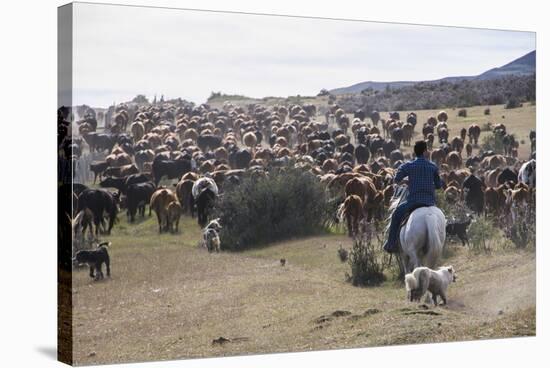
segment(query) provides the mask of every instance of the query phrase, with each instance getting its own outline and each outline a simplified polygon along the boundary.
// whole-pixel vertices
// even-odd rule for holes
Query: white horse
[[[433,269],[438,264],[445,241],[446,233],[446,220],[442,211],[436,206],[421,207],[412,211],[405,225],[401,227],[399,239],[399,253],[400,265],[405,274],[413,271],[415,267],[425,266]],[[398,205],[408,197],[408,188],[404,187],[400,187],[396,192],[390,204],[390,216]]]
[[[527,185],[532,188],[536,186],[536,159],[531,159],[523,164],[520,168],[518,175],[518,181]]]

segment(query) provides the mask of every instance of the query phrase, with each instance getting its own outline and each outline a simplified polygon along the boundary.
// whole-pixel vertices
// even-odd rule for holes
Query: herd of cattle
[[[449,116],[444,111],[420,123],[413,111],[402,118],[398,112],[392,112],[384,116],[376,111],[368,114],[361,110],[348,115],[337,105],[329,105],[325,115],[318,115],[316,105],[265,106],[254,104],[244,107],[226,103],[218,109],[205,104],[194,106],[180,101],[151,105],[123,104],[112,106],[100,120],[105,120],[105,128],[99,129],[97,112],[90,108],[86,109],[77,121],[70,122],[70,110],[61,108],[58,114],[59,127],[65,135],[59,140],[61,166],[64,162],[70,177],[64,181],[78,181],[74,175],[85,165],[86,176],[71,187],[72,205],[67,211],[75,236],[84,234],[87,228],[96,239],[101,231],[109,235],[117,219],[119,209],[126,209],[128,221],[133,222],[137,216],[145,216],[146,206],[157,215],[159,232],[177,232],[180,216],[197,212],[199,225],[204,228],[209,222],[215,202],[227,186],[237,184],[249,176],[268,176],[271,169],[292,166],[299,167],[314,174],[330,193],[341,201],[340,214],[347,223],[350,235],[357,231],[358,222],[365,217],[367,221],[382,219],[395,189],[393,177],[400,164],[411,158],[409,147],[413,139],[426,139],[431,159],[439,166],[444,185],[444,199],[452,204],[462,203],[476,214],[515,215],[515,208],[535,205],[535,131],[530,132],[531,156],[527,161],[518,159],[519,140],[502,124],[494,125],[492,133],[502,142],[503,152],[477,150],[481,127],[473,123],[468,129],[455,130],[447,121]],[[98,181],[100,188],[88,186]]]

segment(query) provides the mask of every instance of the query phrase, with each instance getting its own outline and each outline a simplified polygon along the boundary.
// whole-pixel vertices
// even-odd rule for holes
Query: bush
[[[468,230],[469,241],[471,249],[476,252],[482,252],[487,253],[496,247],[496,241],[498,238],[498,230],[494,224],[494,219],[490,217],[478,216],[472,222]]]
[[[462,117],[466,118],[467,116],[467,110],[465,109],[460,109],[458,112],[458,116],[461,117]]]
[[[480,128],[482,132],[488,132],[493,130],[492,124],[489,122],[482,124]]]
[[[367,224],[367,229],[362,233],[360,237],[356,238],[350,253],[348,262],[351,269],[351,275],[347,274],[347,281],[351,282],[353,286],[376,286],[385,281],[384,268],[383,263],[378,257],[374,240],[372,235],[375,230],[372,224]]]
[[[223,227],[220,235],[222,247],[229,250],[239,250],[264,245],[269,243],[294,237],[310,235],[323,230],[328,224],[331,219],[327,197],[323,188],[314,175],[308,172],[296,169],[273,171],[266,178],[245,178],[241,184],[228,188],[217,204],[215,210],[216,215],[220,217]]]
[[[389,111],[398,110],[443,109],[459,106],[466,108],[480,105],[484,106],[505,104],[512,97],[521,102],[536,100],[535,81],[535,75],[529,76],[509,76],[488,80],[464,80],[453,82],[444,81],[438,82],[420,82],[410,86],[401,87],[395,86],[372,93],[364,92],[338,95],[338,103],[346,112],[351,112],[361,108],[367,110]]]
[[[503,153],[503,149],[504,147],[503,142],[503,138],[501,135],[497,134],[492,134],[484,137],[482,141],[482,150],[487,151],[491,150],[495,152],[500,154]]]
[[[344,248],[340,245],[340,246],[337,252],[339,258],[341,262],[345,262],[348,260],[349,254],[348,250]]]
[[[518,99],[514,97],[511,97],[506,104],[505,108],[507,109],[511,109],[521,107],[522,105]]]
[[[490,115],[491,113],[490,108],[486,108],[484,111],[484,115]]]
[[[516,217],[516,221],[511,226],[507,227],[505,232],[507,237],[512,241],[516,248],[536,248],[536,213],[535,208],[531,206],[519,207],[513,209]]]
[[[318,96],[326,96],[330,95],[330,92],[326,89],[323,88],[317,95]]]

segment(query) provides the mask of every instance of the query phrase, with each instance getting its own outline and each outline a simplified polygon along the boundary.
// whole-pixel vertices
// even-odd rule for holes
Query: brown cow
[[[192,188],[195,181],[188,179],[183,179],[178,182],[176,186],[176,194],[178,199],[182,206],[182,213],[186,214],[190,211],[193,218],[194,216],[193,205]]]
[[[167,208],[170,202],[177,201],[177,197],[172,190],[165,188],[158,188],[153,194],[150,201],[150,208],[156,213],[159,227],[159,233],[170,230],[169,229],[168,212]]]
[[[355,195],[349,195],[345,200],[340,206],[338,212],[338,218],[341,222],[345,221],[347,225],[348,231],[348,235],[351,237],[357,235],[359,227],[359,222],[363,219],[364,215],[363,210],[363,202],[359,196]]]
[[[468,128],[468,132],[469,142],[471,144],[473,143],[476,147],[478,144],[479,137],[481,133],[481,129],[478,125],[474,124],[473,124]]]
[[[464,142],[460,137],[456,136],[451,141],[451,148],[453,151],[457,151],[461,156],[464,146]]]
[[[182,208],[178,201],[173,201],[168,204],[167,209],[167,230],[173,233],[177,233],[180,219],[182,212]]]
[[[454,151],[450,151],[446,158],[446,162],[450,167],[452,169],[459,169],[462,165],[462,159],[459,152]]]

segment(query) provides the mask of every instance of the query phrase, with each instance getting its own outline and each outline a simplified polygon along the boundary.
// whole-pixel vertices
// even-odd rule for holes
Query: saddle
[[[399,227],[400,229],[407,223],[408,219],[412,213],[414,211],[419,208],[426,207],[432,207],[431,205],[421,204],[416,204],[403,218],[403,219],[401,222]]]

